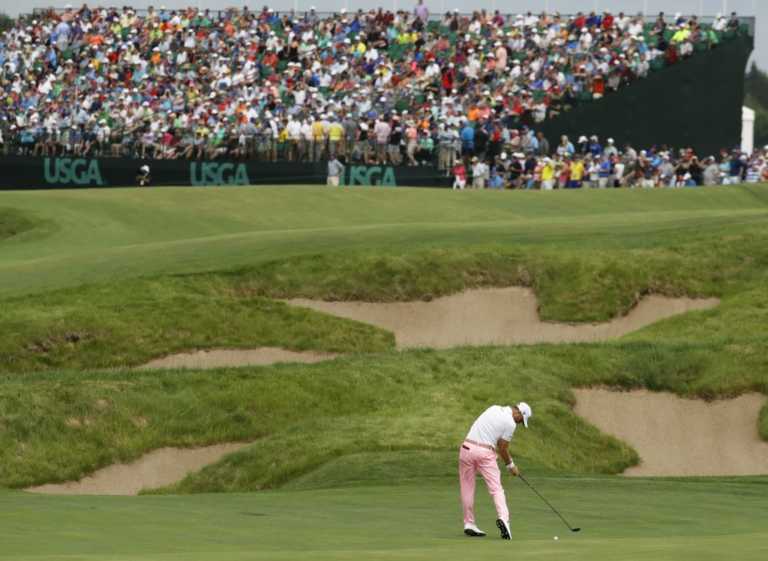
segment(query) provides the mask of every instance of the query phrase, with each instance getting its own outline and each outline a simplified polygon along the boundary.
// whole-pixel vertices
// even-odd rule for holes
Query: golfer
[[[525,401],[511,407],[495,405],[490,407],[479,416],[472,426],[460,448],[459,465],[460,487],[464,521],[464,534],[473,537],[481,537],[487,535],[475,524],[474,505],[475,485],[477,471],[481,474],[495,505],[497,516],[497,523],[502,539],[511,539],[511,532],[509,524],[509,514],[496,457],[497,453],[501,456],[511,476],[517,476],[519,472],[512,459],[508,449],[509,443],[518,425],[522,423],[527,428],[533,410]]]

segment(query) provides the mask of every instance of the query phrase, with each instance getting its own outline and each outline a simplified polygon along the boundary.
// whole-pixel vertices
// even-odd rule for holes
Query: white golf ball
[[[553,540],[554,539],[555,540],[559,540],[559,537],[558,536],[554,536]]]

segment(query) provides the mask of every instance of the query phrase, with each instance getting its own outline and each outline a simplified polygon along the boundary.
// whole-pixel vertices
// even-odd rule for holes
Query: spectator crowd
[[[467,158],[458,157],[450,163],[450,172],[454,179],[453,188],[542,189],[640,187],[644,188],[709,186],[768,181],[768,146],[749,154],[736,150],[723,150],[718,154],[699,158],[692,149],[673,150],[665,146],[639,151],[627,143],[620,151],[611,138],[602,143],[597,136],[581,136],[574,145],[565,135],[553,150],[549,149],[546,139],[529,134],[529,142],[523,142],[511,154],[505,151],[490,157],[484,155]]]
[[[421,2],[413,12],[374,10],[320,16],[314,9],[302,14],[279,14],[271,9],[183,10],[150,9],[140,14],[130,8],[67,8],[62,12],[46,11],[21,19],[0,37],[0,138],[5,154],[142,157],[160,159],[242,159],[324,161],[336,155],[353,162],[404,165],[430,164],[449,175],[459,155],[470,165],[473,157],[512,166],[517,154],[544,156],[556,154],[550,165],[578,176],[580,164],[542,147],[547,141],[531,132],[537,124],[580,103],[588,103],[664,67],[743,32],[736,17],[719,16],[712,25],[701,25],[696,17],[658,15],[654,22],[622,13],[554,14],[447,13],[433,18]],[[584,178],[591,178],[593,165],[611,151],[606,147],[601,154],[583,154]]]

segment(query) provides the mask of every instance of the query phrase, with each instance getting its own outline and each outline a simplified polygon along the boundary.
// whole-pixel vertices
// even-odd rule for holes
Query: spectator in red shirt
[[[604,14],[602,21],[602,27],[605,31],[609,30],[613,27],[614,23],[614,17],[610,12],[606,11]]]
[[[466,181],[467,177],[466,168],[462,160],[458,160],[454,166],[452,171],[454,176],[454,180],[453,187],[454,190],[458,189],[463,190],[466,186]]]

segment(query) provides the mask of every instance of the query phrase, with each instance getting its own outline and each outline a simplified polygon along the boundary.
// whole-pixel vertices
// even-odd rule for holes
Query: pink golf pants
[[[500,473],[496,458],[496,451],[464,442],[460,447],[459,462],[459,470],[461,497],[463,511],[464,523],[475,524],[474,507],[474,501],[476,477],[477,472],[481,473],[489,492],[494,502],[498,518],[509,522],[509,513],[504,490],[501,484]]]

